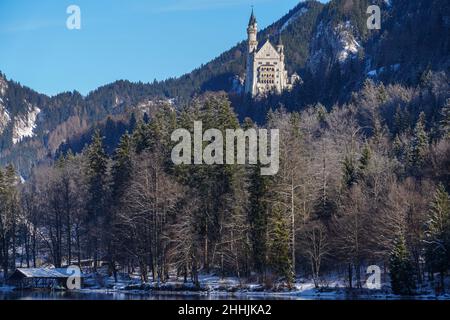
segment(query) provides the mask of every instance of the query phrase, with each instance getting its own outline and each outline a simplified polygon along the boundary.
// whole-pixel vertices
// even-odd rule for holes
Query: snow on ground
[[[311,299],[334,300],[354,299],[369,300],[386,300],[405,299],[405,297],[398,296],[391,293],[389,283],[383,283],[381,290],[371,290],[364,288],[350,292],[346,287],[346,282],[335,275],[321,282],[321,287],[317,289],[311,279],[298,278],[292,290],[281,288],[274,290],[267,290],[263,285],[253,282],[240,281],[235,277],[222,277],[215,275],[199,275],[200,289],[196,289],[191,282],[184,283],[181,277],[177,279],[173,278],[165,283],[150,282],[145,284],[141,283],[137,275],[121,275],[116,283],[112,277],[97,277],[90,275],[84,279],[85,287],[79,292],[92,293],[108,293],[117,292],[133,294],[172,295],[221,297],[279,299]],[[450,294],[436,296],[428,286],[415,296],[406,298],[421,300],[450,300]]]
[[[14,120],[13,135],[12,139],[14,144],[20,142],[23,138],[27,137],[31,137],[34,135],[33,130],[35,130],[37,117],[41,111],[38,107],[33,107],[28,103],[29,108],[29,112],[24,115],[20,115],[16,116]]]
[[[99,273],[85,273],[83,277],[83,288],[77,293],[93,294],[112,294],[149,295],[194,297],[219,299],[223,298],[254,299],[276,299],[323,300],[397,300],[401,299],[424,300],[450,300],[450,294],[436,296],[431,284],[426,283],[417,288],[418,295],[407,297],[391,294],[389,276],[382,276],[381,290],[369,290],[364,284],[362,289],[349,290],[344,276],[337,274],[324,275],[320,282],[320,287],[316,288],[312,279],[298,277],[295,282],[294,287],[290,290],[283,286],[268,289],[263,285],[253,281],[248,281],[234,277],[223,277],[212,274],[203,274],[199,275],[200,288],[196,288],[191,281],[185,283],[183,277],[172,276],[170,280],[164,283],[152,282],[142,283],[138,274],[118,273],[117,283],[113,277],[107,276],[107,269],[100,269]],[[0,285],[0,292],[13,291],[14,287]],[[450,286],[450,277],[447,277],[447,286]]]
[[[394,64],[387,67],[383,67],[376,69],[371,70],[367,72],[367,76],[372,77],[376,77],[382,73],[387,70],[394,72],[398,71],[400,67],[400,64]]]

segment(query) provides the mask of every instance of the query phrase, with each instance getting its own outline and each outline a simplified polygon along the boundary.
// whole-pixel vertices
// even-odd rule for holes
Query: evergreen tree
[[[146,111],[143,116],[143,121],[146,125],[147,124],[151,121],[150,120],[149,116]]]
[[[363,148],[361,156],[359,160],[359,164],[358,171],[360,176],[362,176],[365,170],[368,168],[372,154],[370,147],[368,143],[366,143]]]
[[[18,183],[17,174],[13,165],[10,164],[2,171],[0,167],[0,260],[4,275],[5,281],[8,275],[8,271],[15,268],[17,241],[16,241],[19,203],[19,196],[17,188]]]
[[[142,153],[143,151],[148,149],[151,146],[150,133],[149,134],[150,129],[149,125],[145,123],[141,120],[139,120],[134,131],[133,130],[132,139],[134,151],[138,154]]]
[[[392,290],[394,294],[406,295],[410,295],[414,293],[415,289],[415,285],[413,265],[412,265],[406,245],[406,243],[403,235],[399,235],[396,240],[394,247],[390,255],[389,263],[389,267],[391,279],[391,284]]]
[[[342,167],[343,175],[343,184],[345,188],[349,188],[357,182],[357,168],[356,168],[352,158],[348,155],[344,157],[343,164],[342,163],[343,169]]]
[[[105,223],[110,218],[106,209],[107,204],[108,180],[108,158],[103,146],[102,138],[99,130],[96,130],[93,137],[91,145],[89,145],[86,151],[86,170],[85,174],[87,179],[88,198],[86,203],[88,216],[88,223],[90,226],[90,242],[92,246],[91,250],[94,258],[94,268],[96,268],[100,257],[101,252],[99,252],[101,241],[104,241],[104,233],[109,231],[106,227]]]
[[[450,99],[447,99],[446,103],[444,107],[441,112],[442,114],[442,119],[440,122],[440,131],[441,131],[444,138],[450,139]]]
[[[265,274],[267,263],[267,249],[268,245],[267,240],[268,216],[268,204],[266,200],[269,188],[269,177],[260,175],[260,170],[259,166],[255,166],[252,170],[250,182],[250,208],[249,213],[250,237],[252,248],[252,258],[254,265],[254,270],[260,275],[260,280],[261,282]]]
[[[408,158],[408,164],[411,174],[416,175],[422,171],[428,149],[428,136],[425,130],[425,113],[421,112],[418,120],[415,127],[413,136],[410,147]]]
[[[396,134],[400,134],[404,132],[408,129],[409,125],[409,117],[407,113],[408,112],[403,111],[400,106],[397,106],[396,112],[394,116],[394,133]]]
[[[134,112],[131,115],[128,126],[129,132],[133,132],[135,130],[137,123],[136,116]]]
[[[450,199],[449,195],[445,190],[444,184],[440,184],[435,192],[434,199],[431,204],[428,218],[425,242],[426,246],[426,260],[428,267],[431,272],[439,272],[441,281],[441,289],[444,290],[444,278],[449,266],[450,250]]]
[[[271,209],[271,215],[269,220],[270,232],[269,241],[268,264],[273,272],[284,280],[290,289],[294,281],[294,273],[292,266],[289,244],[290,239],[289,232],[289,226],[283,214],[283,208],[279,205],[274,205]]]
[[[394,155],[399,161],[403,161],[406,153],[404,144],[402,140],[399,135],[396,135],[392,144],[392,150]]]
[[[131,136],[126,132],[121,138],[118,146],[113,157],[113,163],[111,172],[112,178],[112,187],[111,194],[113,203],[118,203],[131,176],[132,168],[131,155],[132,149],[132,145]]]

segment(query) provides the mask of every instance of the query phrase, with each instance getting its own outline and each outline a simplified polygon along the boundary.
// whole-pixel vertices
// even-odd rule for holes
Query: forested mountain
[[[395,0],[391,1],[345,0],[334,0],[325,5],[315,1],[301,2],[287,14],[258,34],[260,42],[268,37],[275,42],[281,34],[285,47],[288,72],[298,72],[304,81],[291,92],[254,101],[240,95],[245,66],[246,41],[241,42],[212,61],[181,77],[153,83],[133,83],[123,80],[98,88],[85,97],[76,92],[67,92],[51,97],[40,94],[0,75],[0,164],[14,163],[23,175],[27,176],[32,165],[40,161],[52,161],[61,145],[76,140],[100,122],[105,122],[108,115],[115,121],[128,122],[133,112],[139,118],[145,113],[152,113],[162,104],[170,104],[178,108],[184,105],[193,97],[208,91],[224,91],[229,93],[235,109],[242,121],[247,115],[257,122],[264,122],[268,110],[282,105],[289,110],[299,110],[319,102],[329,109],[336,103],[345,103],[351,101],[352,93],[361,89],[366,79],[387,84],[394,83],[411,86],[419,84],[427,73],[444,72],[442,81],[446,81],[450,63],[448,55],[450,48],[448,33],[450,24],[449,2],[445,0]],[[367,15],[366,10],[370,3],[380,4],[382,15],[382,30],[368,30],[366,26]],[[74,145],[83,145],[85,141],[74,141]]]

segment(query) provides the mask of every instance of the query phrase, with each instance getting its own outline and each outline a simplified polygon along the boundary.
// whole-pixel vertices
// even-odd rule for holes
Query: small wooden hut
[[[17,287],[22,289],[41,288],[67,288],[67,281],[70,276],[72,276],[72,272],[70,272],[65,268],[17,268],[14,272],[8,279],[9,284]]]

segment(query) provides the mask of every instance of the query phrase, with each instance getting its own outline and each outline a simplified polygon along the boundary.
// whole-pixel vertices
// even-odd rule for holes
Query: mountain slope
[[[68,140],[87,131],[98,122],[103,121],[110,115],[117,116],[121,120],[129,118],[131,112],[152,108],[163,102],[181,105],[197,94],[207,91],[228,91],[239,90],[239,78],[244,75],[246,42],[242,41],[237,45],[205,65],[179,78],[146,84],[121,80],[99,88],[84,97],[77,92],[67,92],[51,97],[40,94],[13,81],[7,81],[5,76],[0,73],[0,165],[12,161],[24,176],[28,175],[31,166],[37,162],[52,159],[59,146]],[[278,21],[259,33],[259,37],[261,41],[268,37],[276,38],[280,29],[286,42],[286,51],[289,58],[287,64],[290,71],[300,71],[304,66],[307,58],[309,39],[318,15],[324,6],[318,2],[314,1],[300,4]]]

